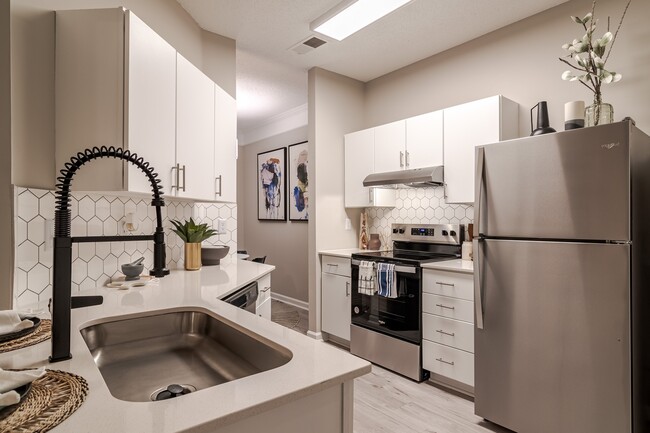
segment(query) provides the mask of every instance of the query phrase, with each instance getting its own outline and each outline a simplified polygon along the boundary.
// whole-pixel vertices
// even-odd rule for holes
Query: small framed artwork
[[[289,146],[289,170],[288,179],[289,188],[288,195],[289,219],[292,221],[308,221],[308,188],[309,184],[308,179],[308,143],[307,141],[295,144]]]
[[[286,156],[286,147],[285,147],[257,154],[258,174],[258,220],[271,221],[286,221],[286,191],[285,178]]]

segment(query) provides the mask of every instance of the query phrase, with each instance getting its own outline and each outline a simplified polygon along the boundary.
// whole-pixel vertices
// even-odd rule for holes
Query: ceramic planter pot
[[[199,270],[201,267],[201,242],[197,243],[185,243],[185,252],[184,261],[186,270]]]

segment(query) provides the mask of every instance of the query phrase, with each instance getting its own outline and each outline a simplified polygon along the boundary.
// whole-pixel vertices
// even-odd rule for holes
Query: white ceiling
[[[420,60],[453,47],[562,3],[568,0],[415,0],[342,41],[329,40],[326,44],[302,56],[289,49],[314,34],[309,28],[310,23],[342,0],[177,0],[203,29],[237,40],[237,77],[238,122],[240,134],[255,128],[270,118],[307,102],[307,70],[316,66],[366,82]]]

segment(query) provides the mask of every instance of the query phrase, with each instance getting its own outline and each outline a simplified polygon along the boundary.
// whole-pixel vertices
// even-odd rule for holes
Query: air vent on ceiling
[[[298,54],[305,54],[327,43],[326,41],[314,36],[310,36],[310,37],[306,39],[291,47],[290,49]]]

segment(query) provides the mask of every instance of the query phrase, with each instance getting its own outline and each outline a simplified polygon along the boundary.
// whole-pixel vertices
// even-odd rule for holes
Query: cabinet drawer
[[[474,355],[466,352],[439,344],[424,340],[423,343],[423,367],[431,372],[453,379],[473,387],[474,385]]]
[[[322,255],[321,261],[322,265],[322,272],[327,273],[349,277],[351,276],[351,260],[348,258],[338,257],[332,256]]]
[[[473,275],[471,274],[433,270],[423,270],[423,292],[473,301],[474,297]]]
[[[422,323],[423,327],[423,338],[427,340],[456,348],[472,353],[474,353],[474,328],[473,324],[452,319],[445,318],[427,313],[423,313]]]
[[[258,285],[258,297],[256,305],[260,305],[264,302],[271,297],[271,278],[270,273],[261,278],[257,281]]]
[[[447,297],[423,293],[423,312],[471,323],[474,323],[474,303],[470,301]]]
[[[271,286],[269,285],[261,285],[259,286],[258,287],[258,298],[257,303],[258,305],[268,300],[271,296]]]

